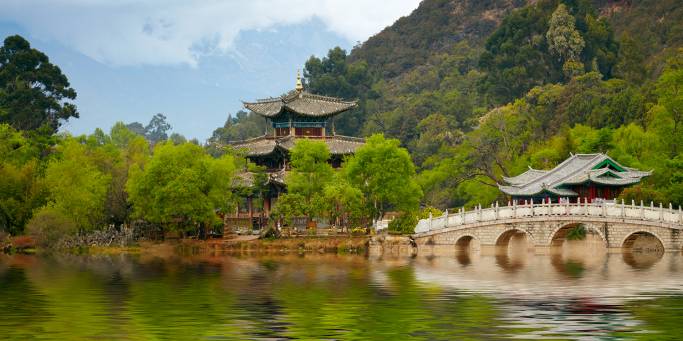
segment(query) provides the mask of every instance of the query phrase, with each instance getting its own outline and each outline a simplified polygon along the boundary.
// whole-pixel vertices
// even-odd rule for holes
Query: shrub
[[[54,207],[46,206],[37,211],[27,225],[27,231],[30,236],[34,238],[38,246],[49,247],[53,246],[62,238],[77,231],[77,226],[75,222],[60,211]]]
[[[417,216],[413,213],[405,213],[400,216],[392,220],[389,224],[388,229],[390,232],[402,234],[410,234],[414,233],[414,229],[418,221]]]
[[[638,205],[642,199],[645,205],[649,205],[650,202],[659,203],[663,203],[668,202],[666,198],[663,194],[658,191],[654,189],[641,184],[635,186],[624,189],[619,198],[617,199],[623,199],[626,203],[630,203],[632,200]]]
[[[354,235],[363,235],[367,233],[367,229],[364,227],[356,227],[351,229],[351,233]]]
[[[429,218],[430,212],[432,215],[432,217],[438,217],[443,215],[443,212],[437,208],[430,206],[426,206],[420,213],[419,219],[424,219]]]
[[[30,236],[23,235],[21,236],[13,237],[11,241],[12,247],[17,250],[24,250],[32,248],[34,248],[36,244],[35,239]]]
[[[586,230],[584,225],[583,224],[579,224],[579,225],[569,230],[566,237],[567,240],[584,240],[586,237]]]

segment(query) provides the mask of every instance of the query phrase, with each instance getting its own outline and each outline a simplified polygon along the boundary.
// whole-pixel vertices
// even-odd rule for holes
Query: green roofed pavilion
[[[596,154],[575,154],[570,157],[551,170],[541,170],[531,169],[517,176],[504,178],[506,185],[499,185],[500,190],[518,202],[534,200],[538,202],[550,200],[556,202],[565,199],[571,202],[576,202],[580,198],[584,198],[590,201],[611,200],[619,196],[624,188],[639,183],[643,178],[651,175],[651,171],[642,171],[624,166],[620,164],[605,154],[598,153]]]

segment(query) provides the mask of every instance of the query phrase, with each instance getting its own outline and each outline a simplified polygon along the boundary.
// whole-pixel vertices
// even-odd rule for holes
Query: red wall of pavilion
[[[615,199],[620,195],[623,190],[623,187],[604,186],[594,185],[596,184],[591,184],[587,186],[576,186],[571,189],[579,194],[577,195],[584,201],[586,197],[591,202],[598,198],[609,200]],[[575,199],[571,201],[575,201]]]
[[[324,128],[300,128],[296,127],[295,130],[295,135],[298,136],[305,136],[318,137],[322,136],[322,129]]]

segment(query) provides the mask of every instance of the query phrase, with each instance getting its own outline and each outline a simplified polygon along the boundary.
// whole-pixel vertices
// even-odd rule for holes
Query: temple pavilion
[[[583,201],[596,202],[615,199],[620,195],[624,188],[639,183],[643,178],[651,175],[651,171],[643,171],[623,166],[605,154],[598,153],[596,154],[574,154],[551,170],[537,170],[530,167],[527,171],[517,176],[504,178],[506,185],[499,185],[500,190],[519,203],[534,201],[535,202],[554,202],[565,201],[572,202]]]
[[[262,136],[248,140],[231,142],[231,146],[241,152],[252,162],[266,169],[268,188],[261,207],[255,207],[252,196],[247,196],[244,203],[237,208],[235,213],[226,217],[226,224],[242,227],[250,226],[256,228],[266,224],[271,209],[280,193],[286,191],[286,174],[289,169],[289,154],[298,139],[317,139],[327,144],[331,155],[330,163],[335,167],[339,167],[345,156],[352,154],[360,147],[364,145],[364,139],[337,135],[334,126],[333,117],[356,107],[356,101],[347,101],[337,98],[312,94],[304,90],[301,79],[298,74],[295,89],[282,96],[257,100],[253,102],[243,102],[245,108],[267,119],[273,129]],[[245,188],[253,185],[254,173],[244,172],[238,175],[237,186]]]

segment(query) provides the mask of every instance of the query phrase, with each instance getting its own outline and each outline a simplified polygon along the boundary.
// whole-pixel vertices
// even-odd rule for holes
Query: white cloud
[[[167,65],[182,64],[195,65],[202,54],[227,53],[239,31],[268,29],[278,25],[294,24],[317,17],[327,24],[328,28],[352,41],[362,41],[392,23],[401,16],[408,15],[418,4],[420,0],[395,0],[387,1],[365,0],[212,0],[196,1],[162,0],[135,1],[131,0],[5,0],[0,15],[0,20],[15,23],[25,28],[31,35],[44,40],[53,40],[70,47],[98,61],[112,65]]]

